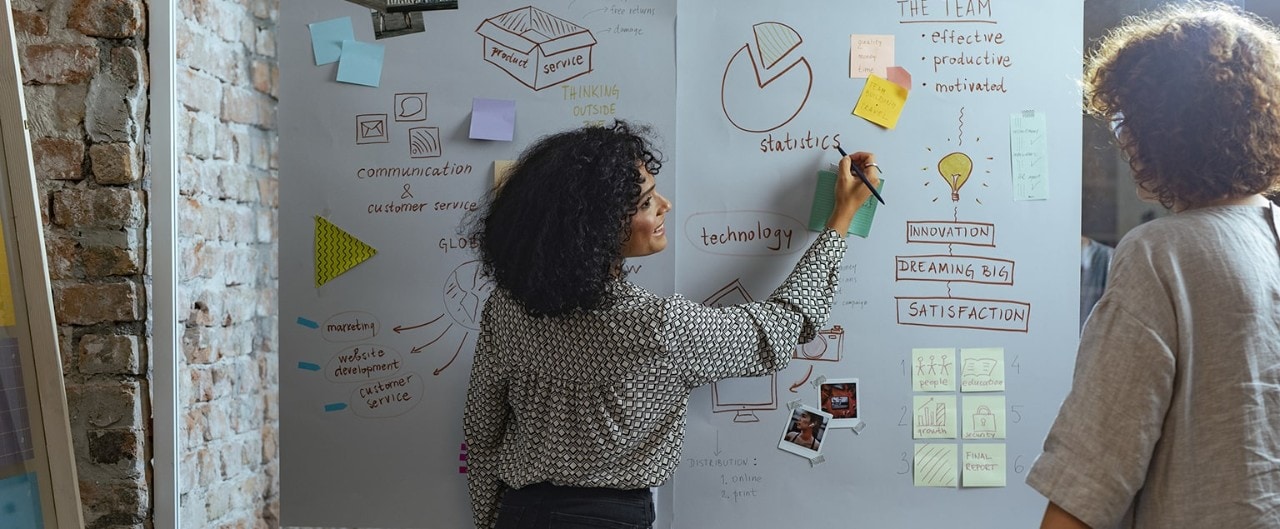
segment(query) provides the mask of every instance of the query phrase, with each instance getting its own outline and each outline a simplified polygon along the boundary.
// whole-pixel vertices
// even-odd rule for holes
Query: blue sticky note
[[[473,105],[470,129],[470,138],[482,140],[512,141],[515,123],[516,103],[512,100],[473,98]]]
[[[36,473],[29,473],[0,480],[0,527],[42,527],[43,519]]]
[[[341,82],[375,87],[379,86],[385,50],[383,45],[350,40],[344,40],[342,44],[341,56],[337,74],[337,81]]]
[[[835,170],[819,170],[814,199],[812,204],[808,226],[812,231],[822,231],[835,206],[834,186],[837,176]],[[870,196],[863,204],[855,215],[845,235],[851,234],[864,238],[868,236],[873,222],[878,203],[874,196]],[[882,191],[885,182],[882,177],[876,191]]]
[[[312,46],[316,65],[328,64],[340,60],[343,40],[354,40],[354,34],[350,17],[343,17],[334,19],[308,24],[311,36]]]

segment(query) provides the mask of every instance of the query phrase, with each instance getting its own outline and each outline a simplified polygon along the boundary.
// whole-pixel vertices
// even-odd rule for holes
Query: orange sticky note
[[[888,129],[894,128],[905,105],[908,91],[902,87],[881,77],[874,75],[869,75],[856,105],[851,113]]]
[[[501,186],[505,180],[515,163],[515,160],[494,160],[494,183],[495,187]]]

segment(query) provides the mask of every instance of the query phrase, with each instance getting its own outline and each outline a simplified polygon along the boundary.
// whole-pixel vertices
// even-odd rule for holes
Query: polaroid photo
[[[832,415],[819,409],[806,405],[800,405],[792,410],[781,438],[778,447],[782,450],[807,458],[812,459],[819,456],[826,431],[830,426],[832,421]]]
[[[819,386],[819,392],[818,401],[820,410],[827,413],[832,417],[831,428],[857,428],[862,422],[859,413],[859,396],[858,392],[859,378],[845,378],[843,379],[826,379]]]

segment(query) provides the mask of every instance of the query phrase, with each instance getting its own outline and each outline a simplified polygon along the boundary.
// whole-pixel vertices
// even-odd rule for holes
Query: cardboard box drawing
[[[591,53],[596,41],[590,31],[532,6],[514,10],[486,19],[475,31],[484,37],[484,59],[505,71],[513,77],[534,90],[540,90],[591,72]]]

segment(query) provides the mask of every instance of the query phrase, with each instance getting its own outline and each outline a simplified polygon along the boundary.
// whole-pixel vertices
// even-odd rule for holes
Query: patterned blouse
[[[661,298],[625,280],[610,284],[610,307],[561,317],[531,318],[508,292],[496,288],[485,305],[464,412],[464,429],[468,450],[468,480],[476,528],[493,528],[502,491],[544,481],[569,486],[632,489],[662,485],[675,472],[682,446],[689,393],[693,388],[726,378],[765,375],[786,367],[796,343],[811,341],[829,316],[838,280],[837,269],[847,245],[834,230],[827,230],[819,235],[786,279],[766,300],[715,309],[677,296]]]

